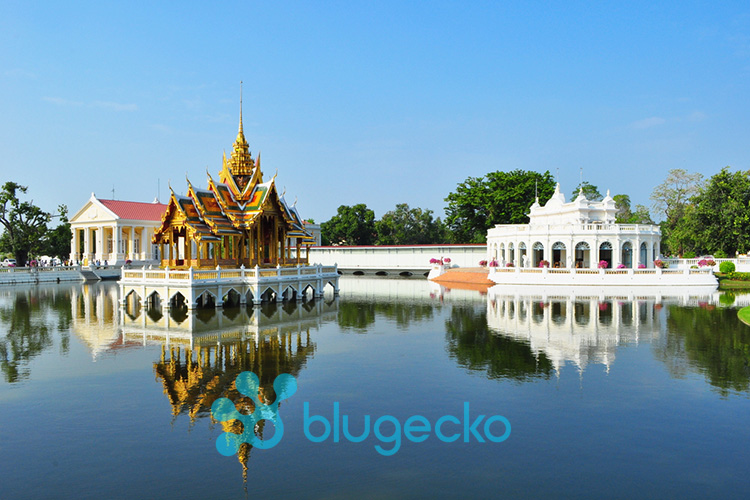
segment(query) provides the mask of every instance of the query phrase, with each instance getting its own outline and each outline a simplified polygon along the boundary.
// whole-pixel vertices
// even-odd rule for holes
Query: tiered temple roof
[[[253,158],[243,132],[242,112],[240,111],[239,130],[229,159],[224,155],[218,183],[207,171],[208,189],[197,189],[188,181],[188,191],[186,196],[177,195],[171,189],[171,197],[167,209],[162,216],[162,226],[156,231],[153,241],[157,243],[170,239],[164,236],[177,225],[186,229],[186,236],[199,243],[219,241],[226,236],[250,237],[250,230],[256,228],[262,215],[270,215],[277,219],[285,237],[304,245],[315,244],[312,235],[307,231],[296,207],[287,203],[283,196],[278,194],[274,177],[264,183],[259,153],[257,160]]]

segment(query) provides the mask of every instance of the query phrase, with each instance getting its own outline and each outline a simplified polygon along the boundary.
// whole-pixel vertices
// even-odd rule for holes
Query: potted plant
[[[550,266],[550,265],[549,261],[545,260],[541,260],[539,263],[538,267],[543,268],[549,268]]]
[[[479,264],[481,267],[486,267],[487,265],[487,260],[481,260],[480,259]]]
[[[600,260],[598,264],[598,268],[601,269],[605,269],[609,267],[609,262],[605,260]]]

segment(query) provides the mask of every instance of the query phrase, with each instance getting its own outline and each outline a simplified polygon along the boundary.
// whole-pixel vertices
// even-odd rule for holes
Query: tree
[[[67,206],[63,204],[58,207],[59,212],[60,224],[53,229],[47,232],[42,242],[40,253],[51,256],[62,257],[69,255],[72,236],[71,227],[67,216],[68,212]]]
[[[423,210],[419,208],[409,208],[408,203],[398,204],[395,210],[387,212],[375,225],[377,233],[377,244],[384,245],[400,245],[444,243],[447,237],[445,228],[440,218],[433,219],[431,210]]]
[[[12,251],[19,265],[24,266],[28,259],[30,252],[38,252],[41,248],[42,238],[47,230],[47,225],[51,219],[51,215],[30,202],[20,202],[17,193],[26,193],[27,187],[9,181],[4,184],[0,196],[0,223],[5,227],[4,240]]]
[[[630,196],[622,194],[618,194],[613,197],[617,209],[616,216],[616,223],[627,223],[632,216]]]
[[[653,189],[650,199],[652,200],[656,216],[661,217],[667,220],[671,219],[675,220],[680,218],[685,207],[691,201],[689,200],[700,192],[703,176],[699,173],[691,174],[683,169],[672,169],[663,183]]]
[[[604,198],[596,186],[591,184],[586,181],[584,181],[576,187],[571,195],[571,199],[575,199],[579,194],[582,191],[584,195],[588,200],[593,201],[600,201]]]
[[[694,207],[685,214],[685,225],[693,231],[692,235],[697,251],[713,253],[720,250],[734,256],[738,252],[743,253],[750,250],[750,171],[729,172],[729,167],[724,167],[719,173],[710,178],[698,195],[693,198]]]
[[[654,222],[647,207],[641,204],[637,204],[634,211],[632,211],[630,217],[627,221],[627,223],[634,224],[654,224]]]
[[[518,170],[509,172],[496,171],[479,178],[470,177],[458,185],[455,192],[450,193],[445,199],[448,204],[446,211],[446,224],[453,233],[452,238],[455,243],[482,243],[486,241],[487,230],[497,224],[523,224],[528,222],[528,210],[537,195],[545,203],[554,192],[555,182],[548,170],[543,174]]]
[[[691,232],[684,227],[678,229],[678,225],[682,222],[687,208],[691,203],[691,199],[700,192],[703,177],[700,173],[691,174],[683,169],[672,169],[663,183],[654,188],[650,197],[657,218],[663,219],[661,224],[663,245],[668,252],[677,252],[681,254],[687,249],[691,249],[692,244],[689,236]]]
[[[373,211],[367,208],[365,204],[358,204],[353,206],[349,206],[343,205],[338,208],[337,214],[328,221],[321,223],[321,237],[323,245],[370,245],[374,243],[376,234],[375,225],[375,216]]]
[[[619,194],[614,196],[613,197],[617,209],[616,218],[616,223],[627,224],[654,224],[654,223],[646,206],[637,204],[634,211],[631,207],[631,203],[629,195]]]

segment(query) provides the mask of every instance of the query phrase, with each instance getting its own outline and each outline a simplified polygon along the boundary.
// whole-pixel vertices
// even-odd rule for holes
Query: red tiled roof
[[[102,204],[122,219],[137,220],[160,221],[163,214],[167,210],[167,205],[159,203],[149,203],[125,201],[97,199]]]

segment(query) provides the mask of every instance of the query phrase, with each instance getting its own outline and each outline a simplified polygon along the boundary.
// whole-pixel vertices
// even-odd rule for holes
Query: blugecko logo
[[[279,402],[292,396],[297,391],[297,382],[291,374],[281,374],[274,379],[273,386],[276,396],[275,401],[269,405],[262,403],[258,396],[260,384],[257,375],[252,372],[246,371],[239,374],[235,380],[236,387],[239,392],[253,400],[255,407],[254,413],[247,415],[242,414],[236,408],[234,402],[227,398],[216,399],[211,408],[212,415],[217,421],[224,422],[238,419],[243,425],[243,434],[224,432],[216,439],[216,448],[222,455],[231,456],[237,453],[242,443],[247,443],[256,448],[267,449],[274,447],[282,439],[284,430],[283,423],[278,413]],[[266,440],[260,439],[255,433],[255,427],[262,420],[268,420],[274,424],[275,430],[273,437]]]
[[[417,444],[426,440],[433,434],[439,440],[446,443],[458,441],[483,443],[487,442],[500,443],[508,439],[511,433],[511,422],[502,415],[492,415],[485,419],[486,415],[471,416],[469,402],[463,402],[462,418],[448,414],[440,417],[433,423],[422,415],[412,415],[403,424],[395,416],[387,415],[374,419],[369,415],[364,415],[362,433],[354,436],[349,429],[349,415],[341,414],[339,402],[334,402],[332,419],[319,415],[311,415],[308,401],[303,403],[303,429],[305,437],[311,442],[320,443],[328,440],[332,434],[334,443],[340,443],[342,434],[345,441],[360,443],[369,437],[373,419],[372,432],[379,442],[374,449],[381,455],[390,456],[398,452],[404,439]],[[276,399],[270,406],[259,401],[259,380],[255,373],[245,371],[239,374],[235,381],[237,390],[254,401],[256,410],[250,415],[244,415],[237,410],[234,403],[227,398],[220,398],[213,403],[211,410],[214,419],[223,422],[238,420],[244,425],[242,435],[224,431],[216,440],[216,448],[222,455],[231,456],[237,453],[242,442],[261,449],[269,449],[279,443],[283,436],[284,426],[278,414],[279,402],[292,396],[297,391],[297,382],[291,374],[280,374],[273,382]],[[273,437],[266,440],[260,439],[254,432],[260,420],[268,420],[274,424],[275,430]],[[322,433],[316,435],[310,430],[313,423],[322,424]],[[495,434],[491,428],[494,423],[502,424],[503,434]],[[393,426],[393,432],[387,434],[382,428]],[[391,443],[391,449],[386,449],[381,445]],[[495,432],[499,430],[496,425]]]

